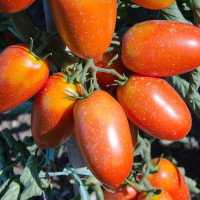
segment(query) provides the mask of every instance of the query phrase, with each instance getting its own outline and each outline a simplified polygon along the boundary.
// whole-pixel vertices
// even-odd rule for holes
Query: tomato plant
[[[97,67],[109,69],[115,69],[119,74],[123,75],[126,71],[126,69],[122,63],[120,58],[119,58],[113,62],[113,63],[108,66],[109,63],[111,59],[115,56],[117,52],[107,52],[102,55],[98,56],[99,57],[94,58],[94,63]],[[98,83],[104,90],[108,90],[112,88],[110,86],[108,87],[106,86],[113,84],[115,80],[118,80],[118,78],[114,75],[102,72],[97,72],[96,77],[97,77]],[[113,88],[116,89],[116,87]]]
[[[130,77],[127,83],[123,86],[119,86],[117,90],[117,97],[120,103],[124,109],[129,120],[133,122],[137,126],[147,133],[155,137],[166,140],[179,140],[186,136],[190,130],[191,126],[191,116],[189,111],[187,107],[184,102],[175,90],[164,80],[160,78],[154,77],[149,77],[135,74]]]
[[[124,35],[122,41],[122,47],[121,58],[124,65],[129,69],[137,73],[152,76],[171,76],[179,74],[183,74],[196,68],[200,65],[199,56],[200,58],[200,29],[197,27],[187,23],[170,21],[164,20],[152,20],[143,22],[136,25],[129,29]]]
[[[66,97],[72,95],[68,91],[76,93],[79,93],[79,85],[70,83],[63,77],[61,73],[55,73],[49,77],[47,81],[40,91],[37,94],[34,100],[32,111],[31,122],[31,126],[32,134],[36,144],[42,149],[46,149],[53,148],[62,144],[68,140],[72,136],[73,132],[73,108],[77,100],[72,97]]]
[[[174,200],[189,200],[190,198],[190,192],[186,182],[181,172],[180,171],[173,163],[166,159],[162,158],[159,163],[157,167],[157,168],[159,171],[157,173],[153,174],[148,177],[149,182],[155,187],[162,188],[168,192],[172,198]],[[158,158],[156,158],[151,161],[154,163],[158,162]]]
[[[104,197],[104,200],[136,200],[138,193],[137,189],[136,188],[136,187],[130,185],[126,185],[125,187],[112,188],[109,190],[104,189],[103,193]]]
[[[148,193],[143,191],[143,193],[142,191],[137,199],[138,200],[173,200],[173,199],[169,194],[169,193],[164,190],[162,190],[162,192],[158,195],[153,196],[149,198],[147,198]]]
[[[35,0],[1,0],[0,3],[0,12],[9,14],[18,12],[23,10],[29,7]]]
[[[78,145],[84,159],[88,167],[97,179],[109,185],[118,186],[126,179],[129,174],[132,167],[133,161],[133,148],[131,136],[128,121],[125,114],[123,110],[117,101],[111,96],[107,92],[95,90],[90,96],[83,100],[77,102],[74,108],[74,112],[75,134]]]
[[[133,2],[143,7],[150,9],[158,10],[159,9],[163,9],[170,6],[173,2],[174,3],[175,0],[130,0]]]
[[[41,60],[36,58],[32,55],[30,53],[27,45],[20,44],[14,45],[8,47],[3,51],[1,52],[0,57],[0,85],[1,89],[0,98],[0,113],[2,113],[12,109],[16,107],[30,98],[43,86],[47,79],[49,74],[49,64],[47,60]]]
[[[79,1],[63,0],[50,0],[51,8],[56,25],[61,37],[65,43],[73,53],[80,57],[85,58],[90,58],[98,56],[104,53],[109,46],[113,36],[116,21],[117,1],[115,0],[106,1],[98,0],[88,0],[90,1],[83,0]]]

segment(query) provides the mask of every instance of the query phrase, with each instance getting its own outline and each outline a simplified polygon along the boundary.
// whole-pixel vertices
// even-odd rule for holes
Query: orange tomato
[[[50,0],[51,10],[58,30],[60,35],[65,43],[73,53],[80,57],[85,58],[91,58],[96,57],[104,53],[109,46],[112,39],[115,27],[116,19],[117,4],[117,0],[111,0],[107,1],[101,0],[81,0],[77,1],[73,0]]]

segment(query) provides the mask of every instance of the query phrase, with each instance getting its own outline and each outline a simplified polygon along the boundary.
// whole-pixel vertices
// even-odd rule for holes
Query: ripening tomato
[[[88,97],[86,99],[80,100],[77,102],[74,108],[74,113],[75,135],[79,149],[88,167],[96,178],[103,182],[103,183],[117,187],[127,178],[131,170],[133,162],[133,148],[131,136],[128,121],[124,112],[122,108],[118,102],[110,95],[104,91],[96,90]]]
[[[169,193],[164,190],[162,190],[162,192],[158,195],[153,196],[147,199],[147,197],[148,193],[143,191],[144,192],[141,192],[137,199],[138,200],[174,200],[169,194]]]
[[[169,193],[173,200],[190,200],[190,192],[187,184],[183,176],[180,171],[173,163],[168,160],[164,158],[162,158],[159,163],[157,167],[159,170],[158,172],[147,177],[147,178],[153,187],[163,188],[165,190]],[[158,158],[156,158],[151,161],[155,164],[158,160]]]
[[[136,187],[129,185],[124,186],[126,187],[111,188],[108,190],[104,189],[103,194],[104,196],[104,200],[136,200],[138,193],[137,189],[136,188]]]
[[[79,89],[80,85],[78,84],[68,83],[66,79],[62,75],[61,73],[57,73],[50,76],[45,84],[42,88],[37,94],[34,100],[32,111],[31,120],[31,128],[33,137],[36,144],[42,149],[46,149],[53,148],[62,144],[68,140],[73,134],[73,109],[77,99],[72,97],[65,98],[72,95],[68,91],[75,93],[79,93]]]
[[[117,0],[111,0],[107,1],[101,0],[81,0],[77,1],[67,0],[50,0],[51,9],[54,19],[56,25],[60,35],[65,43],[73,53],[80,57],[85,58],[92,58],[100,55],[104,53],[109,46],[112,39],[115,27],[116,19],[117,4]]]
[[[109,62],[117,53],[115,52],[108,52],[93,59],[95,66],[99,67],[100,68],[111,69],[115,69],[119,74],[123,75],[126,71],[127,70],[122,63],[120,58],[117,59],[117,60],[107,67],[107,66]],[[97,78],[98,83],[104,90],[108,90],[112,88],[110,86],[108,87],[106,86],[113,84],[115,80],[119,80],[117,77],[117,76],[107,73],[101,72],[97,72],[96,76]],[[116,87],[113,88],[116,89]]]
[[[184,102],[178,94],[166,81],[161,78],[153,77],[149,77],[141,75],[132,75],[124,86],[119,86],[117,90],[117,97],[120,103],[124,109],[127,116],[133,123],[145,132],[157,138],[166,140],[173,141],[179,140],[186,136],[190,130],[191,126],[191,116],[189,110]]]
[[[13,45],[8,47],[1,52],[0,57],[0,89],[1,87],[0,94],[0,113],[2,113],[12,109],[16,107],[30,98],[37,93],[42,86],[43,86],[47,79],[49,74],[49,64],[47,60],[41,60],[36,58],[30,54],[28,46],[21,44]]]
[[[29,7],[35,0],[0,0],[0,12],[4,13],[9,14],[15,13],[23,10]]]
[[[124,35],[122,39],[122,47],[121,58],[124,65],[129,69],[134,72],[150,76],[170,76],[185,73],[194,69],[200,65],[200,29],[197,27],[186,23],[173,21],[161,20],[153,20],[140,23],[134,26],[127,31]]]
[[[156,10],[163,9],[168,7],[173,3],[174,3],[175,0],[130,0],[133,2],[145,8]]]

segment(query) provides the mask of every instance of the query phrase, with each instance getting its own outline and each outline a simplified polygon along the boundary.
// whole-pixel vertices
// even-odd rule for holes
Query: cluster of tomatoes
[[[131,128],[134,124],[145,132],[156,138],[172,141],[180,140],[187,135],[191,127],[191,115],[185,103],[178,94],[162,77],[170,76],[185,73],[199,66],[200,48],[200,29],[192,25],[184,23],[160,20],[154,20],[137,24],[124,33],[122,40],[121,57],[108,67],[115,70],[120,74],[124,74],[128,70],[132,73],[125,84],[116,88],[117,100],[107,92],[100,90],[96,90],[89,96],[80,100],[70,94],[77,94],[82,95],[82,84],[68,81],[60,72],[49,76],[49,64],[47,59],[43,60],[36,58],[31,54],[27,45],[21,44],[10,46],[0,53],[0,59],[0,113],[5,112],[21,104],[36,94],[32,108],[31,129],[36,144],[43,149],[53,148],[64,143],[75,133],[77,142],[83,157],[88,167],[97,179],[108,185],[116,187],[120,186],[128,176],[132,168],[135,145],[137,141],[137,132],[135,128]],[[110,53],[105,53],[111,42],[113,36],[116,20],[117,0],[104,1],[100,0],[92,1],[50,0],[51,9],[59,33],[65,43],[76,56],[86,59],[92,58],[96,66],[106,68],[110,60],[115,56],[116,52]],[[189,200],[189,190],[183,176],[175,165],[163,158],[159,163],[160,171],[148,177],[149,182],[156,188],[164,188],[161,194],[157,195],[157,199]],[[141,200],[146,199],[146,192],[141,192],[138,197],[137,189],[127,184],[123,189],[116,188],[114,193],[104,192],[105,200],[114,199],[136,199]],[[0,12],[13,13],[25,9],[34,1],[21,1],[19,10],[15,10],[17,1],[11,1],[1,0],[0,5]],[[147,1],[131,0],[134,2],[149,9],[160,9],[170,6],[174,1]],[[108,85],[116,79],[114,75],[98,72],[96,77],[100,86],[106,90]],[[128,197],[130,192],[132,196]]]

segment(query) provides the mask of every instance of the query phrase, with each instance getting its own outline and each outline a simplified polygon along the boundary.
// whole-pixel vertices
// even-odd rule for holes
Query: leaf
[[[8,129],[5,129],[2,131],[2,135],[6,141],[8,145],[11,149],[12,150],[17,153],[20,153],[25,161],[27,160],[30,154],[30,153],[27,149],[25,145],[20,141],[16,141],[14,137],[13,137],[11,133]]]
[[[2,186],[1,184],[0,191],[0,197],[2,197],[4,195],[8,188],[13,178],[8,178],[10,179],[6,179],[8,180],[4,182]]]
[[[24,169],[20,177],[20,180],[22,184],[23,184],[25,188],[22,194],[20,200],[26,200],[34,196],[40,196],[42,193],[42,189],[40,181],[38,174],[37,167],[36,157],[32,155],[28,158],[28,160]]]
[[[89,176],[93,176],[93,175],[90,170],[84,167],[85,168],[72,168],[67,166],[66,169],[70,169],[68,170],[72,171],[72,173],[76,174]]]
[[[19,199],[20,189],[20,185],[18,180],[14,180],[9,186],[9,187],[5,194],[1,199],[2,200],[17,200]]]
[[[195,194],[196,195],[200,195],[200,190],[197,186],[197,182],[190,178],[186,176],[184,176],[185,179],[187,183],[191,193]]]
[[[195,69],[190,72],[189,88],[189,90],[188,97],[190,101],[193,101],[194,97],[195,99],[195,94],[198,93],[198,90],[200,86],[200,67],[199,67]]]
[[[192,0],[193,9],[194,17],[194,25],[198,26],[199,28],[200,26],[200,1],[198,0]]]
[[[32,107],[32,105],[33,103],[29,101],[27,101],[17,107],[7,112],[9,114],[16,114],[27,113],[31,113]]]
[[[191,24],[191,22],[185,19],[178,7],[177,4],[176,0],[172,5],[167,8],[161,10],[162,15],[165,19],[173,21],[176,21],[183,22]]]

